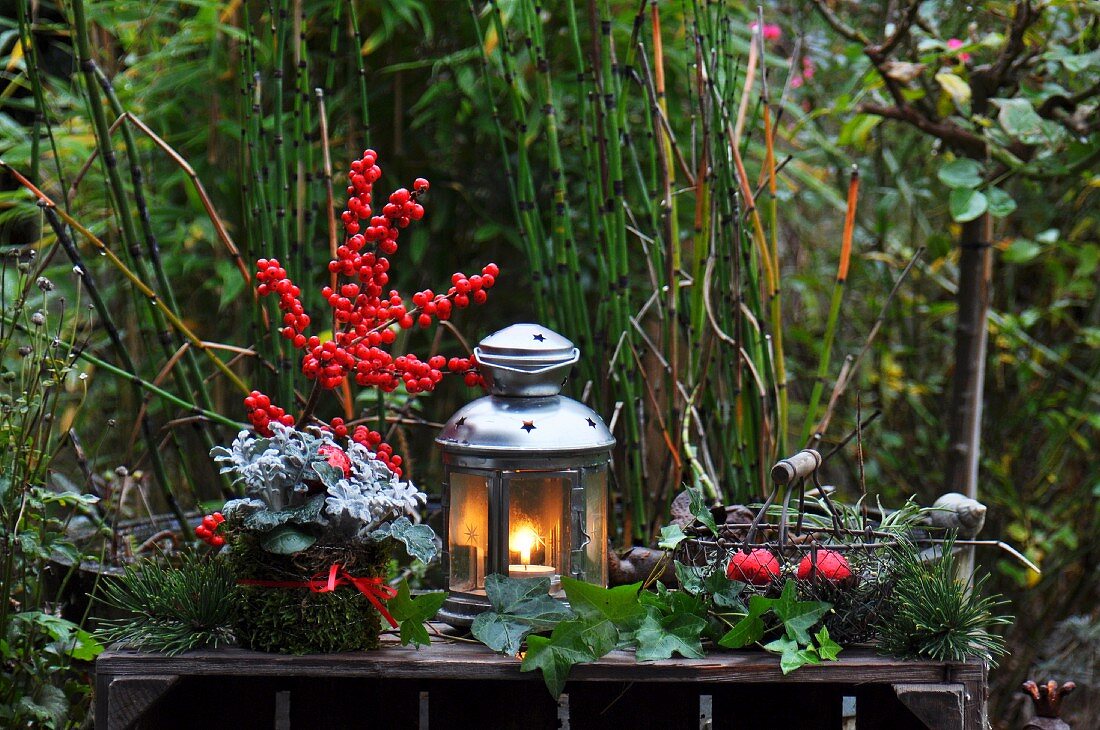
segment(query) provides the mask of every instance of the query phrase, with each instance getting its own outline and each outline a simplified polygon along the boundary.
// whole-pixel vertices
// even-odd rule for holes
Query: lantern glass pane
[[[572,485],[568,475],[539,476],[513,475],[507,481],[509,508],[508,539],[508,556],[509,574],[513,577],[556,577],[567,571],[570,541],[567,533],[569,500]]]
[[[471,593],[483,593],[488,556],[490,479],[488,475],[474,473],[450,472],[450,499],[448,529],[450,561],[449,586],[450,590]]]
[[[586,533],[590,537],[584,553],[585,567],[585,581],[606,587],[608,583],[607,564],[607,467],[603,467],[583,469],[582,484],[585,493],[586,511]]]

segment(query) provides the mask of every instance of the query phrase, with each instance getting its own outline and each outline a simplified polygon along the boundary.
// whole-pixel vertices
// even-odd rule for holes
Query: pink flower
[[[803,56],[802,61],[802,76],[807,82],[813,78],[815,70],[815,65],[812,59],[808,56]]]
[[[964,46],[965,42],[957,38],[950,38],[946,43],[948,50],[955,51]],[[964,63],[968,62],[971,58],[971,54],[965,52],[957,54],[960,61]]]
[[[764,24],[763,29],[763,36],[766,41],[777,41],[781,36],[782,32],[780,26],[776,24]],[[754,32],[758,29],[759,24],[757,22],[753,22],[750,26],[750,30]]]

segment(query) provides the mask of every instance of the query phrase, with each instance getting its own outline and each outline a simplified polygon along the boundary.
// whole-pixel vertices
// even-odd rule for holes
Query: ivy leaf
[[[988,200],[984,194],[976,190],[964,188],[956,188],[951,191],[949,198],[949,209],[953,219],[959,222],[966,222],[976,219],[988,209]]]
[[[940,168],[937,173],[938,179],[952,189],[968,188],[972,189],[982,185],[981,167],[977,161],[967,158],[960,158],[949,163]]]
[[[388,610],[400,626],[400,638],[402,646],[412,644],[417,647],[431,645],[430,637],[424,624],[436,615],[446,598],[446,593],[442,591],[426,593],[413,598],[406,580],[402,580],[397,595],[387,603]]]
[[[475,619],[471,630],[474,637],[494,650],[509,655],[518,654],[523,639],[532,631],[549,630],[559,622],[573,617],[572,611],[563,604],[549,596],[550,579],[546,578],[518,579],[494,574],[486,577],[486,594],[494,610],[480,614]]]
[[[562,693],[570,670],[573,664],[595,661],[599,658],[580,638],[587,621],[571,620],[559,623],[549,638],[537,635],[533,635],[528,638],[528,648],[521,665],[521,671],[526,672],[541,669],[545,683],[552,696],[556,698]]]
[[[718,641],[719,645],[730,649],[742,648],[758,641],[763,637],[765,630],[765,625],[761,617],[769,610],[777,599],[769,599],[759,595],[755,595],[750,598],[747,615],[743,618]]]
[[[822,660],[833,661],[837,660],[838,655],[842,648],[839,644],[831,639],[827,627],[822,626],[821,630],[815,635],[817,646],[817,654]]]
[[[413,524],[408,517],[403,516],[395,519],[390,528],[390,536],[403,543],[409,556],[426,564],[431,562],[436,555],[435,532],[426,524]]]
[[[678,523],[661,527],[661,537],[658,546],[663,549],[670,550],[675,549],[687,536]]]
[[[818,601],[797,601],[795,584],[793,580],[787,580],[780,598],[775,599],[771,608],[783,624],[788,637],[804,645],[809,645],[811,641],[809,631],[832,607],[830,603]]]
[[[645,617],[635,635],[637,646],[636,656],[638,661],[669,659],[675,652],[686,658],[703,658],[704,654],[700,640],[700,635],[706,625],[706,619],[692,614],[674,613],[661,617],[658,609],[653,608]]]
[[[797,642],[786,636],[783,636],[763,646],[766,650],[780,654],[780,665],[783,675],[808,664],[818,664],[821,660],[813,649],[804,648]]]
[[[293,527],[286,525],[282,525],[275,528],[262,539],[260,547],[269,552],[282,555],[290,555],[306,549],[316,542],[316,537],[300,531]]]
[[[561,602],[549,596],[550,578],[534,578],[520,579],[494,574],[487,577],[485,583],[487,597],[494,609],[501,614],[510,614],[522,619],[538,629],[551,629],[556,623],[573,617],[573,612]]]
[[[475,618],[470,631],[474,637],[496,652],[515,657],[519,652],[523,641],[534,629],[527,623],[504,614],[493,612],[485,612],[480,614]]]
[[[1017,204],[1008,193],[998,188],[990,188],[985,191],[988,202],[988,208],[991,215],[995,217],[1004,217],[1009,215],[1016,210]]]
[[[638,623],[645,614],[645,610],[637,598],[643,584],[639,583],[611,588],[605,588],[563,576],[561,582],[573,610],[582,619],[606,619],[624,629]]]
[[[709,597],[716,607],[731,610],[744,614],[748,610],[740,596],[746,584],[740,581],[731,580],[726,577],[723,571],[691,566],[675,561],[674,568],[679,584],[686,592],[696,595]]]
[[[695,487],[687,487],[690,500],[690,510],[694,517],[705,525],[715,536],[718,532],[716,523],[710,510],[705,501],[701,488]]]

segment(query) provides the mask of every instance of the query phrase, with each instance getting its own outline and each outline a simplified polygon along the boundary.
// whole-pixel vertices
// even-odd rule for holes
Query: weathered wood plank
[[[392,646],[371,652],[324,655],[287,656],[234,649],[192,652],[171,658],[143,652],[110,649],[99,657],[96,670],[119,676],[136,676],[168,673],[186,675],[247,673],[254,676],[323,676],[449,679],[538,680],[538,673],[521,673],[519,659],[493,654],[482,646],[437,641],[431,647],[420,649]],[[887,683],[941,683],[949,671],[954,682],[984,681],[984,669],[980,663],[946,664],[937,662],[905,661],[882,657],[862,648],[845,651],[839,661],[804,667],[784,677],[775,656],[761,652],[717,652],[702,660],[673,659],[655,662],[637,663],[632,652],[614,652],[595,663],[575,666],[570,676],[575,680],[593,682],[780,682],[797,684],[882,682]]]
[[[966,691],[963,684],[894,684],[893,688],[899,701],[931,730],[962,730],[964,726],[965,695]]]
[[[115,678],[107,684],[107,696],[106,721],[103,727],[107,730],[126,730],[131,727],[178,681],[179,677],[174,675],[148,676]]]

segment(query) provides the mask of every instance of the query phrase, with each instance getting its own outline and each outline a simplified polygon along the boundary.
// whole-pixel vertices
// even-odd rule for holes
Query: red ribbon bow
[[[318,573],[310,581],[280,581],[249,579],[239,579],[237,584],[282,588],[308,588],[315,593],[333,592],[338,586],[351,585],[370,601],[393,628],[398,628],[398,623],[388,611],[383,603],[397,596],[397,590],[385,583],[382,577],[356,577],[349,574],[338,564],[334,563],[329,567],[327,579],[324,572]]]

